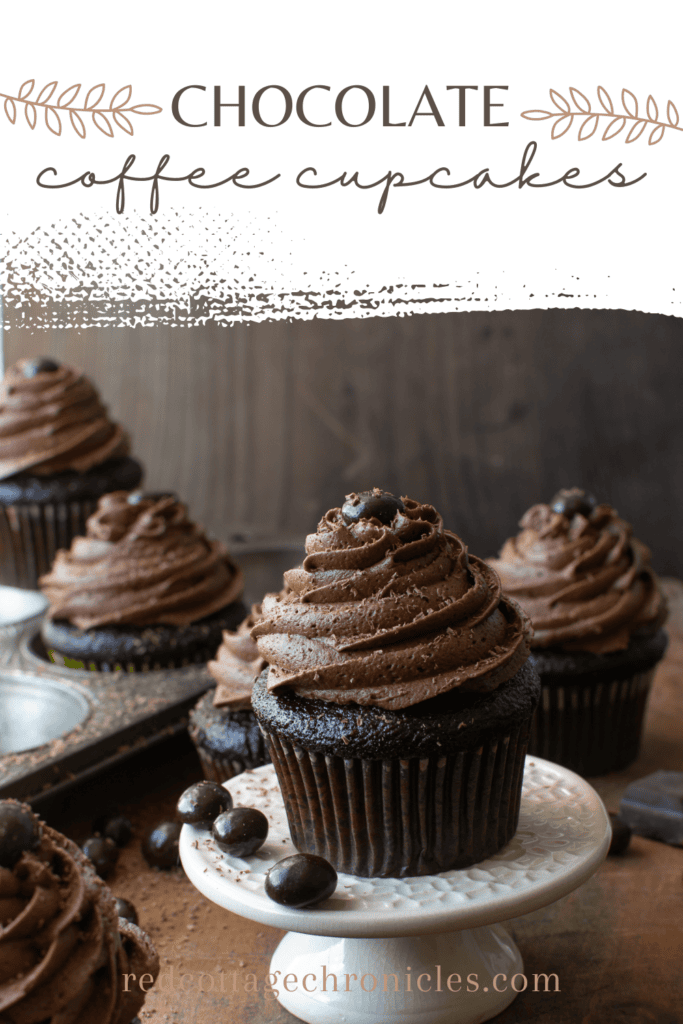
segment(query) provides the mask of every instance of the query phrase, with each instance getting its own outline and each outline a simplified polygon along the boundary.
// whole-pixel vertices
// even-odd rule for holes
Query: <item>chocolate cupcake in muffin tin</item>
[[[119,668],[136,671],[205,662],[215,653],[224,629],[236,628],[247,612],[242,600],[243,575],[222,544],[207,538],[202,528],[188,520],[186,507],[173,496],[118,492],[104,496],[87,522],[86,536],[75,538],[69,550],[59,552],[50,573],[40,579],[40,584],[51,605],[40,633],[46,650],[101,671]]]
[[[222,642],[213,660],[208,663],[208,670],[217,683],[216,688],[205,694],[190,713],[189,734],[195,745],[207,779],[220,783],[248,769],[258,767],[270,761],[263,737],[251,707],[251,698],[254,682],[266,665],[249,633],[261,616],[261,605],[254,605],[250,614],[235,631],[224,631]]]
[[[470,555],[460,539],[444,529],[441,518],[432,506],[374,491],[348,497],[344,507],[330,510],[307,540],[303,566],[284,574],[290,593],[267,596],[252,634],[268,666],[254,688],[253,707],[265,735],[281,787],[293,839],[299,851],[321,855],[338,870],[366,876],[404,876],[428,874],[477,863],[506,845],[516,830],[529,725],[539,694],[538,677],[528,662],[528,621],[515,604],[502,597],[498,577],[483,561]]]
[[[22,360],[8,369],[0,386],[0,583],[35,589],[39,576],[48,571],[57,550],[70,544],[74,536],[84,532],[86,519],[95,509],[98,498],[109,491],[135,489],[142,479],[142,466],[129,456],[129,437],[122,428],[110,420],[94,386],[79,370],[44,357]]]
[[[505,593],[519,602],[533,623],[532,658],[542,680],[542,696],[532,729],[530,751],[586,775],[598,775],[624,767],[637,758],[647,700],[655,667],[666,650],[667,638],[662,628],[667,606],[650,565],[650,551],[633,536],[632,529],[608,504],[601,504],[578,488],[560,491],[550,503],[533,506],[521,519],[519,535],[506,541],[498,558],[489,560],[501,577]]]

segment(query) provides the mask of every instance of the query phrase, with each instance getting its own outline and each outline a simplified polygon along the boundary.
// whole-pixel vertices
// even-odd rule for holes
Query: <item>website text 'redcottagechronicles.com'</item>
[[[167,992],[223,993],[230,994],[262,992],[277,998],[281,992],[351,992],[360,989],[365,992],[436,992],[469,993],[497,991],[560,993],[559,975],[554,973],[526,975],[521,973],[508,976],[502,973],[481,978],[475,972],[463,977],[456,973],[444,975],[440,965],[435,965],[432,973],[423,972],[418,974],[408,966],[403,974],[389,973],[379,976],[369,973],[359,975],[352,973],[336,974],[327,970],[326,966],[320,965],[319,974],[308,973],[300,977],[293,973],[273,972],[260,979],[255,974],[238,972],[185,972],[176,974],[172,966],[162,972],[155,987]],[[123,974],[123,991],[131,991],[137,986],[145,992],[151,988],[153,980],[151,975]]]

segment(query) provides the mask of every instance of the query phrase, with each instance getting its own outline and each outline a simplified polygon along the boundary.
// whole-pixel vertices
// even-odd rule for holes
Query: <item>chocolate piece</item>
[[[579,488],[561,489],[553,498],[550,504],[553,511],[570,518],[577,514],[588,516],[597,505],[596,499],[590,494]]]
[[[81,844],[83,852],[92,862],[99,877],[106,878],[112,872],[118,860],[119,850],[111,839],[106,839],[100,836],[96,836],[87,839]]]
[[[619,815],[610,812],[609,817],[612,830],[612,838],[608,852],[609,855],[622,855],[626,850],[630,842],[632,831],[625,823]]]
[[[40,357],[23,361],[21,368],[22,373],[25,378],[30,379],[40,373],[52,372],[56,371],[60,368],[60,364],[48,357]]]
[[[401,499],[377,488],[370,490],[352,494],[348,496],[341,509],[343,518],[347,524],[355,523],[362,519],[377,519],[385,525],[391,524],[397,512],[404,511],[404,505]]]
[[[184,791],[177,804],[177,815],[180,821],[186,824],[209,828],[219,815],[232,809],[233,803],[230,793],[217,783],[210,781],[203,781],[193,785]]]
[[[660,770],[648,776],[630,783],[625,790],[620,807],[620,818],[637,834],[674,845],[683,845],[683,772]]]
[[[13,868],[24,852],[36,849],[40,843],[41,833],[39,821],[28,806],[20,804],[14,801],[1,801],[0,806],[0,867],[7,868]]]
[[[149,831],[142,842],[142,853],[150,866],[165,869],[175,867],[180,863],[178,845],[181,829],[181,825],[177,822],[162,822]]]
[[[309,854],[297,854],[284,859],[272,866],[266,874],[265,887],[266,894],[277,903],[297,909],[315,905],[330,897],[336,888],[338,878],[337,873],[330,863],[320,856]]]
[[[256,808],[244,807],[239,806],[219,815],[213,823],[212,832],[216,841],[221,848],[232,855],[238,857],[250,856],[262,846],[268,836],[268,821],[265,815]]]
[[[115,905],[116,911],[119,917],[129,921],[137,926],[139,922],[137,911],[133,904],[125,898],[117,897],[115,900]]]

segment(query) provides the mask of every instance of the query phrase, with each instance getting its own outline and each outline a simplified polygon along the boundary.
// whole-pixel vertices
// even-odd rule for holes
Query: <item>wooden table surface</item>
[[[682,1024],[683,1015],[683,850],[635,836],[625,856],[609,858],[590,881],[560,902],[508,924],[523,955],[526,975],[557,973],[560,992],[525,991],[496,1019],[501,1024],[533,1021],[539,1024]],[[149,994],[141,1018],[142,1022],[189,1024],[284,1024],[296,1020],[265,990],[270,958],[283,933],[242,919],[213,905],[195,891],[181,871],[153,872],[143,862],[138,841],[126,848],[111,884],[115,894],[129,897],[137,906],[142,924],[151,934],[162,956],[162,981]],[[658,670],[649,709],[642,754],[629,770],[591,781],[611,810],[617,810],[625,784],[660,768],[683,770],[683,584],[667,581],[671,606],[669,650]],[[106,798],[114,797],[131,816],[138,833],[149,823],[171,816],[179,791],[200,775],[192,749],[176,744],[169,755],[153,764],[136,764],[107,781]],[[87,831],[90,812],[103,801],[102,781],[60,809],[45,807],[46,818],[79,840]]]

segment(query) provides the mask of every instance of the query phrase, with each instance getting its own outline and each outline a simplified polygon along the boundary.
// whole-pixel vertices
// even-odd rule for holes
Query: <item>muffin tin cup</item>
[[[607,680],[599,682],[563,677],[555,678],[541,674],[541,698],[532,723],[529,747],[529,753],[562,765],[584,776],[596,776],[621,769],[632,763],[638,756],[647,702],[655,671],[654,667],[625,678]]]
[[[86,499],[72,502],[38,503],[8,505],[0,506],[0,582],[6,585],[36,590],[39,577],[49,572],[55,557],[57,550],[70,547],[73,538],[86,533],[86,519],[96,510],[97,500]]]
[[[321,855],[340,872],[366,877],[406,877],[432,874],[477,863],[501,849],[514,836],[518,821],[524,763],[529,737],[529,720],[514,730],[475,749],[446,755],[436,754],[423,758],[370,760],[320,753],[293,745],[279,733],[264,729],[264,734],[279,781],[293,842],[299,851]]]

